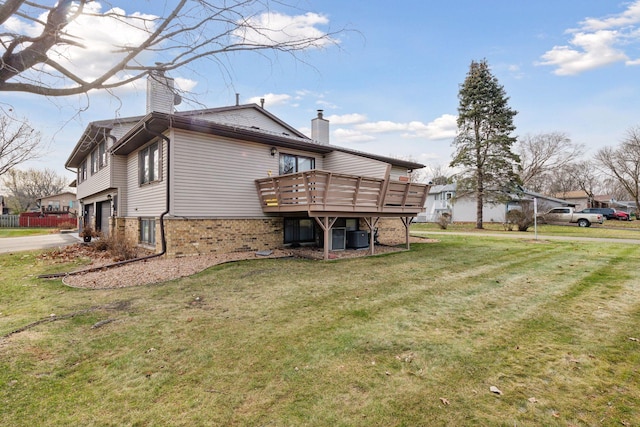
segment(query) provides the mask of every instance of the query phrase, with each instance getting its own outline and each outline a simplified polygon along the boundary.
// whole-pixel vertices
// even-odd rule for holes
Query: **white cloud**
[[[98,2],[90,2],[85,5],[85,13],[69,24],[66,29],[68,33],[81,42],[84,48],[72,46],[64,47],[56,47],[50,52],[50,56],[55,60],[70,68],[73,72],[85,79],[90,80],[99,76],[112,67],[114,63],[126,54],[114,52],[121,46],[136,46],[141,44],[155,28],[152,21],[156,16],[147,14],[135,13],[128,15],[123,9],[114,8],[102,13],[102,5]]]
[[[175,83],[175,87],[181,91],[186,92],[190,92],[195,88],[198,83],[197,81],[189,79],[178,77],[177,76],[174,80]]]
[[[623,27],[626,26],[640,23],[640,1],[636,0],[623,12],[604,19],[594,18],[587,18],[581,22],[581,28],[585,30],[596,31],[606,29]]]
[[[362,114],[354,113],[353,114],[337,115],[332,115],[325,117],[331,124],[342,125],[348,125],[360,123],[366,121],[366,116]]]
[[[418,136],[422,136],[434,140],[446,139],[455,137],[457,133],[457,117],[449,114],[444,114],[427,124]]]
[[[394,132],[406,130],[408,125],[405,123],[399,123],[388,121],[380,121],[376,122],[372,122],[360,124],[356,125],[356,129],[364,132],[377,133],[381,133]]]
[[[330,22],[326,16],[310,12],[303,15],[292,16],[274,12],[268,12],[247,19],[241,23],[242,27],[234,31],[233,35],[244,43],[266,46],[271,46],[281,44],[291,44],[302,43],[295,48],[303,48],[322,47],[339,41],[327,37],[325,32],[316,27],[320,25],[326,25]]]
[[[357,130],[351,129],[347,129],[339,128],[332,132],[336,144],[352,142],[358,143],[371,141],[375,139],[373,136],[367,135]]]
[[[388,121],[382,121],[358,124],[355,129],[364,133],[379,133],[402,132],[401,136],[407,138],[425,138],[434,140],[452,138],[456,135],[457,128],[456,115],[445,114],[428,123],[424,123],[419,121],[413,121],[404,123],[400,123]]]
[[[575,34],[570,42],[575,48],[567,46],[556,46],[542,56],[543,61],[538,65],[554,65],[558,68],[553,72],[558,75],[573,75],[617,62],[626,61],[628,58],[626,54],[613,46],[619,41],[619,34],[614,31],[603,30],[592,33],[586,33],[580,32]]]
[[[556,46],[542,55],[541,60],[536,65],[556,66],[554,73],[558,75],[572,75],[618,62],[623,62],[627,65],[639,65],[640,61],[630,59],[623,49],[631,45],[640,43],[640,32],[637,27],[640,22],[640,0],[635,0],[624,12],[604,18],[588,18],[581,22],[580,28],[567,30],[567,34],[573,34],[567,45]]]
[[[88,2],[84,6],[84,13],[66,26],[65,31],[68,39],[77,41],[81,46],[63,45],[56,45],[48,52],[48,56],[84,80],[90,81],[100,76],[125,56],[125,53],[115,52],[123,47],[140,45],[155,28],[153,21],[157,17],[149,14],[135,13],[128,15],[122,8],[114,8],[102,13],[102,5],[98,2]],[[43,26],[37,21],[30,22],[12,17],[6,21],[2,27],[9,31],[34,37],[40,35]],[[127,77],[121,72],[119,76],[113,78],[110,82],[123,80]],[[39,22],[46,22],[48,12],[39,15]],[[142,59],[151,55],[150,53],[142,53]],[[46,71],[50,69],[45,65],[39,66]]]
[[[265,102],[265,107],[273,107],[273,106],[286,104],[293,98],[287,94],[278,94],[268,93],[261,96],[253,97],[248,100],[249,103],[253,103],[260,104],[263,98]]]

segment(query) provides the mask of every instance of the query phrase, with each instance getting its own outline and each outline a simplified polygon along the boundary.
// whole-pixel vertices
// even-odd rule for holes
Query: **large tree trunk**
[[[481,170],[477,170],[477,196],[476,201],[477,199],[476,212],[476,229],[483,229],[483,215],[484,193],[484,188],[483,175]]]

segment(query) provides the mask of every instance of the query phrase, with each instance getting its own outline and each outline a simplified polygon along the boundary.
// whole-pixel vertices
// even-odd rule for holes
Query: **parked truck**
[[[602,214],[593,213],[575,212],[573,208],[569,207],[556,207],[543,214],[538,217],[538,221],[549,223],[563,224],[574,223],[581,227],[590,227],[592,223],[597,223],[602,224],[604,219]]]

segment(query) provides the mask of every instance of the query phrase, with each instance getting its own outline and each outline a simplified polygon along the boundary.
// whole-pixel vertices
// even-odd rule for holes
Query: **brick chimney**
[[[317,110],[317,118],[312,119],[311,128],[311,138],[316,142],[323,145],[328,145],[330,140],[329,135],[329,121],[323,118],[323,110]]]
[[[174,79],[165,76],[164,71],[160,69],[156,69],[150,73],[147,79],[147,90],[146,113],[154,112],[159,112],[171,114],[175,113],[175,105],[179,105],[181,100],[180,96],[174,91]]]

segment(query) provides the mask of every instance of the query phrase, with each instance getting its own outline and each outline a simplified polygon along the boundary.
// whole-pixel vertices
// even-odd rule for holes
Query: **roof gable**
[[[326,144],[319,144],[296,129],[256,104],[247,104],[234,106],[178,112],[173,114],[154,112],[141,116],[92,122],[84,132],[65,165],[72,168],[78,168],[83,160],[99,143],[109,138],[116,139],[113,133],[114,127],[126,125],[130,129],[110,148],[113,154],[127,155],[170,128],[175,128],[245,140],[283,148],[304,150],[321,154],[339,151],[384,162],[399,167],[410,169],[419,169],[425,167],[420,163],[382,156]]]
[[[232,125],[236,125],[273,132],[288,134],[297,137],[306,139],[307,136],[269,112],[256,104],[240,105],[188,111],[175,113],[176,116],[197,118],[202,120],[211,121],[222,124]],[[264,126],[257,125],[261,124]]]

